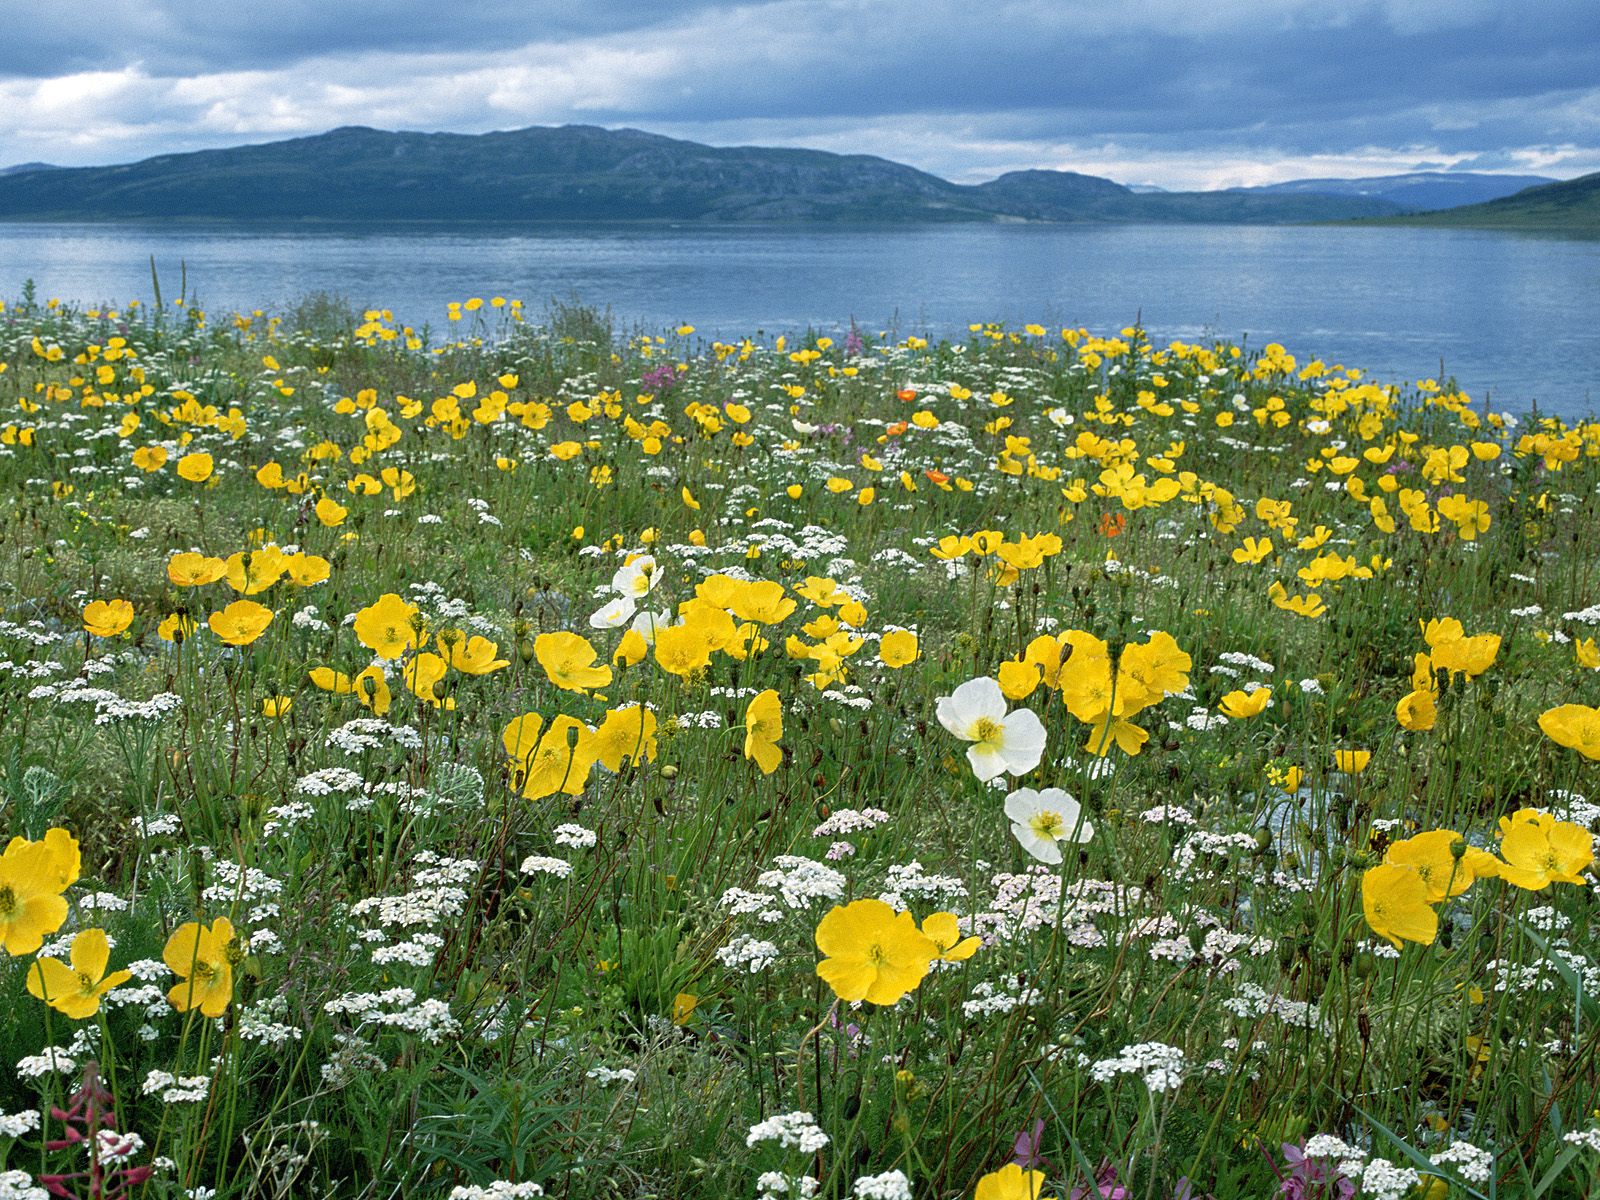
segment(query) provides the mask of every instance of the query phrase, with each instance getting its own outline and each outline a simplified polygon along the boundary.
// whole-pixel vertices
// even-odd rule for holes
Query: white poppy
[[[638,613],[633,619],[631,628],[641,636],[647,646],[653,646],[658,632],[674,625],[669,610],[654,612],[647,609]]]
[[[939,698],[936,711],[939,721],[953,735],[972,744],[966,754],[977,778],[985,783],[1005,772],[1020,776],[1035,768],[1041,760],[1045,744],[1045,730],[1037,715],[1031,709],[1021,708],[1007,715],[1005,698],[997,681],[989,677],[979,677],[957,687],[951,696]]]
[[[636,610],[635,600],[627,596],[621,596],[613,599],[592,614],[589,619],[590,626],[599,629],[612,629],[619,628],[632,620]]]
[[[1093,836],[1093,827],[1081,814],[1081,807],[1074,797],[1058,787],[1040,791],[1024,788],[1010,793],[1005,800],[1005,812],[1012,822],[1012,834],[1029,854],[1042,862],[1057,864],[1062,861],[1061,842],[1087,843]]]
[[[616,571],[612,580],[612,587],[619,595],[636,600],[650,594],[660,576],[655,558],[650,555],[641,555]]]

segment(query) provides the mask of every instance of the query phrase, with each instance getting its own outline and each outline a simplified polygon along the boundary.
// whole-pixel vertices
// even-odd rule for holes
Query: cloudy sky
[[[682,0],[284,0],[248,4],[209,0],[0,0],[0,165],[37,160],[79,166],[315,133],[343,124],[466,132],[574,122],[632,127],[719,144],[785,145],[880,154],[967,183],[1025,166],[1075,169],[1127,182],[1193,188],[1446,168],[1572,176],[1600,169],[1600,7],[1595,0],[756,0],[737,4]]]

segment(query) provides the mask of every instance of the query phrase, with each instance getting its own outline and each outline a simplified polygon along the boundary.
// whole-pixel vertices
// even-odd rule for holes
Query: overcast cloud
[[[467,132],[573,122],[640,128],[720,144],[790,145],[879,154],[969,183],[1022,167],[1056,167],[1177,188],[1451,168],[1572,176],[1600,169],[1600,23],[1595,0],[998,0],[774,0],[730,5],[679,0],[342,3],[332,0],[238,4],[204,0],[98,0],[94,4],[0,0],[0,165],[37,160],[78,166],[321,132],[339,125]]]

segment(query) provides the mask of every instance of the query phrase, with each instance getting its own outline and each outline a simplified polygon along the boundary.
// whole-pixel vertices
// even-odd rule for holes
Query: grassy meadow
[[[0,319],[0,1198],[495,1197],[823,1200],[1584,1197],[1600,1194],[1600,895],[1600,423],[1485,412],[1443,379],[1392,384],[1276,346],[1153,344],[1143,332],[975,325],[963,343],[877,333],[713,341],[690,328],[626,334],[594,311],[470,299],[420,330],[322,298],[280,314],[77,308],[24,297]]]

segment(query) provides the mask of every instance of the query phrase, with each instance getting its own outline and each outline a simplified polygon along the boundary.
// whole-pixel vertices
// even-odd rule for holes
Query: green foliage
[[[902,1170],[919,1198],[964,1199],[1033,1138],[1049,1196],[1084,1196],[1092,1178],[1142,1197],[1272,1195],[1290,1168],[1283,1149],[1320,1134],[1441,1181],[1430,1196],[1580,1196],[1594,1189],[1597,1092],[1593,889],[1558,880],[1535,893],[1486,875],[1435,909],[1437,938],[1395,950],[1368,926],[1362,881],[1401,840],[1446,828],[1493,852],[1524,807],[1592,824],[1595,763],[1539,729],[1541,713],[1600,701],[1600,674],[1581,664],[1600,581],[1600,425],[1491,419],[1443,385],[1391,389],[1266,351],[987,325],[959,344],[900,339],[705,342],[690,331],[635,331],[582,306],[460,305],[434,330],[406,329],[322,295],[277,314],[89,313],[26,304],[5,310],[4,385],[21,403],[0,425],[0,735],[0,828],[7,839],[69,828],[83,851],[60,937],[100,927],[132,978],[79,1021],[28,994],[29,954],[0,961],[0,1061],[0,1113],[61,1106],[94,1061],[144,1162],[164,1161],[140,1196],[472,1197],[501,1180],[576,1199],[753,1195],[764,1172],[842,1200],[866,1177]],[[1108,679],[1163,631],[1189,663],[1126,715],[1149,739],[1096,765],[1072,658],[1012,689],[1047,731],[1038,766],[981,785],[938,705],[975,676],[1013,675],[1070,629],[1106,642]],[[878,896],[928,921],[954,912],[984,944],[931,969],[893,1006],[841,1001],[817,973],[816,927],[832,907]],[[619,570],[649,552],[660,576],[638,608],[733,632],[701,668],[671,671],[661,650],[623,666],[623,629],[590,624]],[[503,740],[518,718],[579,720],[557,763],[632,704],[656,715],[655,744],[565,790]],[[224,1016],[176,1011],[168,941],[187,921],[237,930]],[[1439,671],[1435,728],[1397,726],[1430,619],[1501,639],[1482,672]],[[1095,833],[1049,866],[1028,856],[1002,809],[1020,787],[1071,791]],[[378,650],[358,619],[389,594],[401,608],[383,713],[356,683]],[[704,597],[736,581],[771,580],[794,606],[757,630]],[[766,774],[746,755],[747,705],[768,688],[780,697],[780,764]],[[584,635],[609,681],[564,687],[543,634]],[[0,1170],[62,1168],[43,1131],[0,1138]],[[245,598],[273,614],[256,640],[229,646],[209,620]],[[828,1141],[805,1153],[751,1130],[782,1113],[808,1113]],[[486,674],[453,663],[425,687],[422,668],[471,635],[494,642]],[[233,576],[179,587],[168,562],[189,550],[231,561]],[[126,632],[89,634],[84,606],[118,598],[133,608]],[[1492,1184],[1439,1160],[1455,1142],[1493,1153]],[[1258,716],[1217,719],[1229,693],[1259,683],[1273,694]],[[892,667],[879,654],[892,630],[916,631],[915,660]],[[295,563],[246,598],[246,572],[282,559]],[[213,473],[195,482],[176,464],[203,451]],[[60,1074],[39,1065],[51,1046],[76,1061]],[[1363,770],[1339,769],[1336,752],[1371,751]],[[1031,204],[1061,181],[1018,181]],[[388,146],[368,130],[334,141]]]

